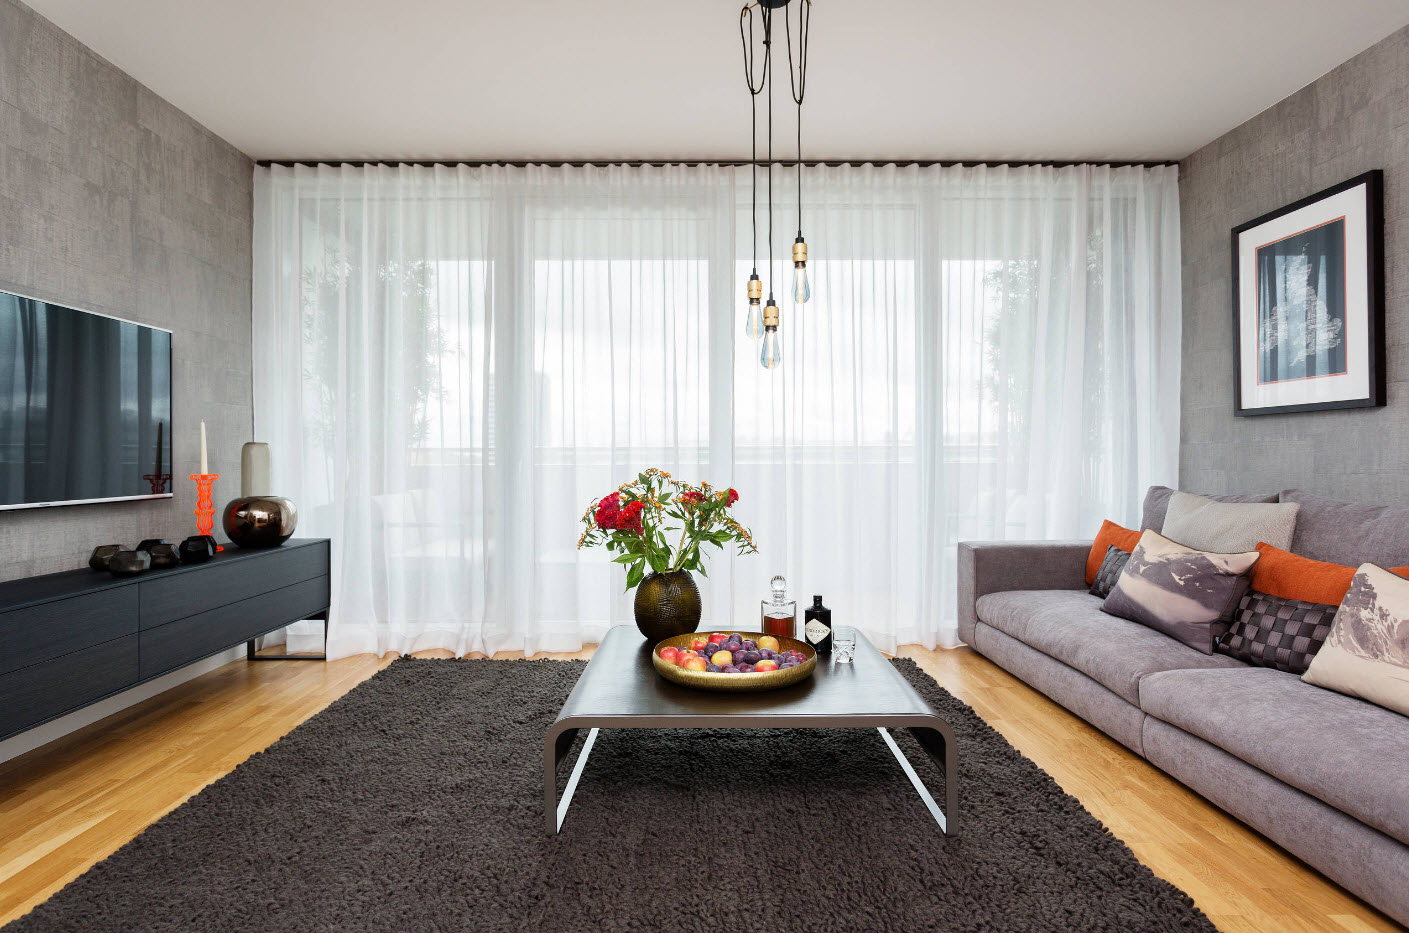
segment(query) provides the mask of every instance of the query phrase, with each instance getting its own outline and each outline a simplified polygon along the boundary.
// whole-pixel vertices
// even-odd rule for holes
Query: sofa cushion
[[[1295,503],[1229,503],[1176,491],[1171,496],[1161,534],[1186,546],[1206,551],[1229,553],[1254,550],[1261,541],[1283,549],[1291,547],[1299,505]]]
[[[1409,732],[1409,718],[1360,700],[1307,684],[1295,675],[1269,669],[1248,667],[1235,670],[1173,670],[1149,675],[1140,683],[1140,705],[1146,713],[1190,733],[1406,844],[1409,839]]]
[[[1291,550],[1304,557],[1356,567],[1364,563],[1373,563],[1382,567],[1398,567],[1409,563],[1409,507],[1365,505],[1338,501],[1295,490],[1281,492],[1281,501],[1301,504]]]
[[[1077,669],[1131,703],[1139,704],[1139,680],[1148,673],[1183,668],[1242,668],[1244,663],[1223,655],[1205,655],[1148,627],[1101,612],[1102,599],[1083,591],[1013,591],[987,594],[976,602],[977,617],[986,624]]]
[[[1176,490],[1163,486],[1151,486],[1143,502],[1141,530],[1149,529],[1162,532],[1165,518],[1171,496]],[[1277,493],[1261,494],[1203,495],[1206,498],[1221,502],[1241,502],[1268,503],[1281,501]]]

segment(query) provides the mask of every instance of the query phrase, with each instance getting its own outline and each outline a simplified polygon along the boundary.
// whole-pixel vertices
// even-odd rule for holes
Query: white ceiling
[[[35,9],[242,150],[257,158],[384,159],[736,159],[748,156],[748,107],[737,28],[739,0],[213,0],[26,0]],[[1154,160],[1183,157],[1409,22],[1409,3],[1401,0],[816,0],[803,147],[808,159]],[[792,113],[782,113],[779,134],[786,140]]]

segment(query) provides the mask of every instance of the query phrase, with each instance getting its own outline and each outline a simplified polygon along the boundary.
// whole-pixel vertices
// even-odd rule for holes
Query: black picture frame
[[[1231,228],[1234,383],[1234,415],[1240,417],[1385,406],[1387,400],[1385,331],[1383,171],[1376,168]],[[1365,397],[1245,408],[1243,396],[1243,348],[1240,259],[1241,237],[1279,218],[1360,186],[1365,188],[1365,208],[1367,325],[1363,338],[1367,343],[1368,393]],[[1356,269],[1348,267],[1344,269],[1347,282]]]

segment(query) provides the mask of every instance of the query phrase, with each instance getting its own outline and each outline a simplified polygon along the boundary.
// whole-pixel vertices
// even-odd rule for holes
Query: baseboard
[[[0,763],[10,760],[168,690],[178,685],[245,656],[245,647],[240,645],[171,672],[0,742]]]

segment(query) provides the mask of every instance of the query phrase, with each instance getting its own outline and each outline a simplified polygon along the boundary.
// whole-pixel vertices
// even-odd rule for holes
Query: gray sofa
[[[959,544],[959,635],[968,645],[1402,923],[1409,924],[1409,718],[1358,699],[1308,685],[1296,675],[1248,665],[1221,654],[1205,655],[1147,627],[1100,612],[1101,598],[1088,594],[1083,572],[1091,541],[1079,542],[964,542]],[[1342,503],[1290,490],[1279,498],[1302,503],[1292,550],[1309,557],[1350,565],[1371,561],[1388,567],[1409,564],[1409,508],[1383,508]],[[1142,527],[1161,530],[1168,491],[1158,487],[1147,496]]]

